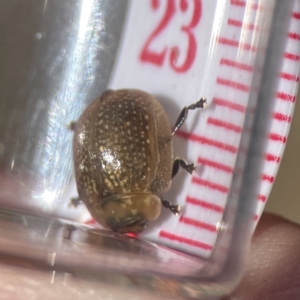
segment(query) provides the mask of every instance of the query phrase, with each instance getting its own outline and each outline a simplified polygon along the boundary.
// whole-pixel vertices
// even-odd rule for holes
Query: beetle
[[[85,204],[95,220],[105,227],[121,233],[138,233],[144,230],[148,222],[156,219],[160,214],[162,205],[177,215],[180,211],[180,207],[160,198],[159,194],[169,189],[172,179],[177,173],[180,167],[191,173],[195,170],[194,164],[189,164],[181,158],[176,158],[173,162],[173,152],[172,137],[185,121],[189,110],[206,107],[206,99],[202,98],[194,104],[183,108],[172,130],[164,109],[155,97],[148,93],[137,89],[123,89],[119,90],[106,90],[87,107],[77,122],[73,124],[74,133],[73,144],[73,152],[76,180],[79,197]]]

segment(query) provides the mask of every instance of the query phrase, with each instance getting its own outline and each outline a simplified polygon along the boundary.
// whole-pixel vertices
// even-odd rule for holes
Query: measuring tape
[[[245,115],[249,100],[253,95],[251,88],[255,76],[260,76],[258,70],[264,64],[257,66],[259,52],[266,49],[274,7],[273,1],[258,1],[160,0],[145,1],[134,0],[130,2],[119,51],[109,85],[111,89],[136,88],[144,90],[160,99],[173,125],[182,107],[192,104],[202,96],[207,97],[209,106],[205,111],[191,111],[183,129],[174,138],[174,154],[197,164],[197,171],[191,176],[183,171],[174,178],[171,190],[163,195],[165,199],[182,206],[182,215],[177,218],[164,209],[160,218],[151,224],[141,237],[164,245],[205,257],[209,257],[212,251],[222,224],[222,219],[231,183],[241,138]],[[257,202],[257,210],[253,219],[255,224],[260,217],[269,194],[284,150],[294,107],[299,79],[300,53],[300,0],[295,0],[284,51],[281,74],[269,74],[278,77],[278,89],[274,97],[274,110],[270,122],[269,142],[267,147]]]

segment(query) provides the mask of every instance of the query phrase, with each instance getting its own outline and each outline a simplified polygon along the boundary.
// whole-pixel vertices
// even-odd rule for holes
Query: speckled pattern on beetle
[[[202,108],[206,105],[206,99],[202,98],[194,104],[183,108],[172,132],[172,130],[165,112],[160,103],[151,95],[141,90],[124,89],[122,90],[107,90],[87,107],[74,127],[75,131],[73,145],[73,150],[76,181],[80,199],[84,202],[93,217],[102,225],[115,231],[124,233],[129,232],[141,232],[145,227],[148,221],[155,220],[160,214],[162,205],[170,209],[174,214],[178,214],[180,209],[178,205],[172,205],[167,201],[161,199],[158,195],[170,187],[172,179],[181,167],[191,173],[195,168],[193,164],[188,164],[185,160],[178,158],[173,162],[173,155],[172,136],[181,126],[186,118],[189,109]]]

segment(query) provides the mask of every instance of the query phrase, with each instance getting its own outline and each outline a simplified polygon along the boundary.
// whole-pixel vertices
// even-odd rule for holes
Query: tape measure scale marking
[[[273,174],[269,175],[273,180],[268,182],[267,177],[263,176],[260,189],[259,201],[255,217],[255,226],[262,213],[271,190],[272,184],[276,176],[286,143],[294,109],[299,85],[300,61],[300,0],[295,0],[289,27],[289,31],[286,37],[285,48],[283,55],[283,63],[281,71],[278,75],[278,89],[275,96],[276,101],[272,115],[270,134],[270,142],[267,147],[266,160],[264,167],[264,173]]]
[[[217,72],[214,84],[217,88],[217,92],[211,98],[211,109],[201,115],[199,123],[192,132],[180,131],[176,138],[188,140],[189,144],[198,145],[195,152],[188,148],[188,156],[193,157],[204,170],[202,176],[195,176],[185,179],[183,191],[178,194],[178,203],[185,207],[185,213],[178,219],[171,218],[162,222],[159,228],[154,227],[142,237],[147,239],[202,256],[208,257],[213,249],[218,233],[226,203],[226,198],[231,181],[233,168],[238,150],[241,132],[241,126],[245,114],[252,77],[255,71],[254,61],[258,44],[249,44],[249,39],[261,29],[259,22],[254,22],[251,18],[255,18],[255,14],[263,12],[265,7],[257,5],[257,1],[231,1],[230,3],[232,8],[226,16],[219,36],[216,36],[217,43],[215,48],[220,52],[215,54]],[[174,100],[182,106],[182,96],[179,89],[184,89],[185,82],[181,83],[185,77],[198,90],[203,77],[203,71],[195,68],[195,64],[200,65],[196,55],[194,64],[184,77],[173,69],[173,73],[168,73],[172,67],[169,60],[165,59],[162,65],[142,62],[139,56],[147,38],[158,23],[149,12],[151,3],[158,5],[158,1],[147,2],[131,1],[119,53],[109,85],[112,88],[140,88],[150,92],[165,95]],[[275,150],[270,146],[267,150],[265,157],[265,164],[273,167],[271,171],[265,167],[261,178],[262,184],[258,198],[258,213],[254,216],[254,220],[258,220],[261,210],[265,203],[276,173],[273,166],[279,166],[283,149],[282,145],[286,140],[286,132],[271,131],[270,136],[270,143],[280,145]],[[288,102],[290,110],[278,108],[274,109],[272,121],[287,125],[285,131],[291,122],[292,109],[295,99],[295,86],[299,81],[297,70],[292,71],[291,68],[284,68],[278,76],[282,80],[290,82],[293,92],[287,89],[279,90],[276,96],[279,101]],[[199,24],[193,28],[193,33],[197,38],[211,33],[199,28],[204,20],[200,19]],[[300,58],[298,54],[287,49],[284,58],[291,61],[299,62]],[[201,1],[201,18],[209,11],[210,1]],[[293,11],[293,22],[299,22],[300,9]],[[144,31],[144,25],[147,21],[151,25],[148,29],[148,36]],[[236,58],[238,50],[247,55]],[[297,35],[292,34],[289,38],[297,42]],[[241,31],[248,36],[247,40],[241,38]],[[172,79],[176,87],[176,91],[171,90]],[[182,1],[169,1],[179,5]],[[247,20],[242,19],[247,10]],[[164,57],[170,57],[168,52],[164,52]],[[220,139],[220,132],[225,133]],[[159,87],[154,83],[160,81]],[[194,72],[193,77],[187,75]],[[128,71],[128,64],[132,66]],[[242,75],[242,80],[237,80]],[[199,194],[199,190],[205,192]]]
[[[229,191],[228,187],[230,183],[232,174],[232,167],[210,159],[199,157],[198,161],[205,163],[206,167],[216,168],[220,171],[224,171],[229,174],[228,184],[224,185],[214,181],[196,177],[192,177],[192,183],[197,184],[208,189],[222,193],[226,197]],[[201,136],[194,133],[181,132],[177,135],[192,141],[218,148],[219,151],[228,151],[235,155],[237,154],[238,149],[236,144],[228,144],[223,141],[220,141],[219,138],[213,139],[212,135],[206,136]],[[203,245],[203,249],[210,252],[213,248],[214,241],[210,246],[202,240],[190,238],[185,231],[183,235],[178,235],[179,230],[177,226],[171,233],[163,229],[159,232],[159,237],[187,245],[192,245],[199,248]],[[206,126],[214,126],[220,129],[233,132],[240,135],[242,130],[241,126],[228,121],[224,121],[224,118],[214,118],[212,112],[206,121]],[[226,79],[220,76],[216,78],[216,84],[231,89],[235,89],[242,92],[249,93],[250,89],[250,85],[240,82]],[[188,217],[184,216],[178,221],[187,225],[203,229],[211,228],[215,228],[216,230],[208,230],[214,233],[214,240],[217,236],[217,225],[219,222],[212,224]],[[243,70],[253,74],[253,66],[237,62],[226,57],[222,57],[220,61],[220,65],[239,69],[239,72]],[[242,105],[233,101],[229,101],[226,99],[218,99],[214,98],[213,102],[215,106],[219,104],[225,106],[226,106],[243,115],[244,115],[246,109],[246,105]],[[225,46],[240,48],[240,42],[224,37],[218,37],[218,43]],[[194,197],[188,195],[186,199],[194,199],[194,201],[203,204],[217,205],[207,200],[200,200]],[[257,48],[249,44],[242,44],[242,50],[255,52]],[[226,200],[223,197],[223,204],[219,210],[219,220],[221,221],[224,208]],[[237,21],[233,22],[228,20],[227,23],[230,27],[231,24],[236,25]],[[254,26],[250,26],[247,24],[248,29],[254,28]],[[240,30],[242,29],[238,26],[235,26]],[[187,204],[190,202],[186,200]],[[248,82],[250,81],[248,77]]]

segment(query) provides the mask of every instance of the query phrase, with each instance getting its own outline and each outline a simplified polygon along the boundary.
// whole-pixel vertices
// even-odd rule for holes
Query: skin
[[[300,299],[300,226],[278,216],[266,213],[262,217],[255,232],[251,246],[249,259],[245,276],[236,290],[232,295],[221,300],[295,300]]]

